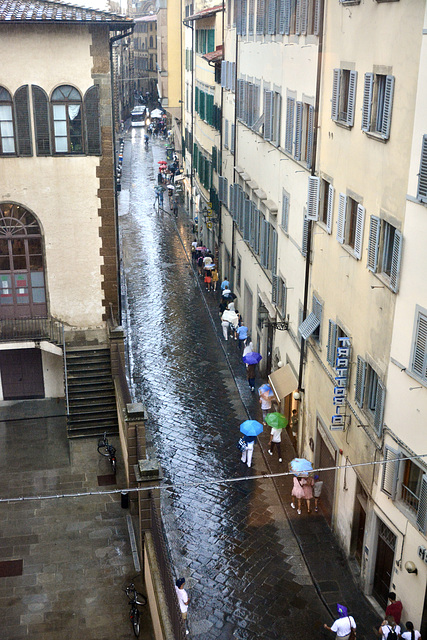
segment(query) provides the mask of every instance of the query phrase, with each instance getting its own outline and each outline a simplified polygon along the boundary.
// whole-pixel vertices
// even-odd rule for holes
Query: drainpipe
[[[315,175],[316,168],[318,129],[321,78],[323,47],[323,17],[324,5],[321,14],[319,17],[320,22],[319,27],[319,35],[317,65],[316,88],[315,102],[314,123],[313,142],[312,159],[311,176]],[[308,222],[307,249],[305,269],[304,297],[303,306],[303,320],[306,318],[307,314],[310,274],[310,264],[312,233],[312,227],[313,223],[310,219]],[[304,362],[304,355],[305,339],[301,337],[300,350],[300,356],[298,382],[298,391],[304,391],[302,385]]]
[[[236,103],[237,93],[238,61],[238,41],[239,37],[237,33],[237,26],[236,28],[235,58],[235,92],[234,115],[234,135],[233,144],[234,148],[233,163],[233,179],[235,182],[235,169],[237,164],[236,160],[237,152],[237,114]],[[232,288],[234,288],[235,259],[235,232],[236,224],[234,220],[232,222],[232,244],[231,267],[231,272],[229,275],[231,283]]]
[[[224,91],[221,86],[220,117],[220,136],[219,153],[219,157],[221,161],[220,172],[222,177],[222,160],[223,138],[222,127],[223,115]],[[221,257],[222,231],[222,203],[220,203],[219,210],[218,238],[218,256]],[[225,0],[223,0],[222,5],[222,38],[223,60],[225,60],[225,38],[224,40],[225,30],[224,20],[225,12]],[[221,78],[221,84],[222,82],[222,76]]]
[[[122,309],[121,292],[120,253],[119,231],[118,216],[118,201],[116,185],[117,185],[117,169],[116,146],[115,121],[115,104],[114,81],[113,48],[113,43],[131,35],[134,30],[134,26],[131,26],[126,32],[116,36],[111,37],[109,40],[110,58],[110,79],[111,93],[112,115],[112,136],[113,158],[114,199],[115,207],[115,220],[116,242],[117,276],[117,280],[118,292],[117,296],[118,310],[118,322],[120,326],[122,323]]]
[[[195,54],[194,50],[195,38],[195,32],[194,25],[189,21],[184,19],[182,22],[185,26],[190,28],[192,31],[191,65],[191,146],[190,155],[191,159],[190,172],[190,211],[191,217],[194,223],[193,196],[194,180],[193,176],[194,172],[194,86]],[[200,225],[198,220],[198,230]],[[184,105],[184,111],[185,109],[185,103]]]

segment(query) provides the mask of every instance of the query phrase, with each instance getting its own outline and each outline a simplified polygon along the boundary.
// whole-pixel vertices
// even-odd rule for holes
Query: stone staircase
[[[119,431],[115,396],[111,370],[110,352],[108,348],[100,347],[66,347],[66,357],[69,407],[69,414],[67,418],[68,437],[72,438],[102,435],[106,431],[109,435],[118,434]]]

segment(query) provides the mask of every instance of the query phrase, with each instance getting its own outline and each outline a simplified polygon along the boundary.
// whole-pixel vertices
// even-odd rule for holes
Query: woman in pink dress
[[[297,512],[300,516],[301,512],[301,499],[305,499],[307,503],[307,509],[310,514],[310,500],[313,496],[313,492],[312,488],[313,482],[312,478],[308,477],[294,477],[293,482],[293,486],[291,494],[292,499],[291,502],[291,507],[295,509],[295,502],[294,498],[298,499],[297,500]]]

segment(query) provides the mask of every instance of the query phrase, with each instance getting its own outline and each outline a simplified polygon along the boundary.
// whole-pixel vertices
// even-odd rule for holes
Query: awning
[[[216,49],[215,51],[206,53],[201,57],[209,62],[218,62],[223,60],[223,49],[222,45],[219,45]]]
[[[268,376],[269,383],[279,403],[284,398],[298,388],[298,382],[290,365],[288,364],[283,367],[279,368]]]
[[[210,17],[214,15],[218,12],[225,10],[222,4],[221,5],[217,5],[213,7],[203,9],[197,13],[191,15],[185,18],[183,21],[185,23],[188,21],[198,20]]]

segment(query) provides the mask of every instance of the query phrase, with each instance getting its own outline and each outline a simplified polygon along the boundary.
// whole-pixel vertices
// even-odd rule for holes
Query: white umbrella
[[[152,111],[150,115],[152,119],[153,118],[161,118],[163,115],[162,111],[158,110],[160,109],[156,109]]]

